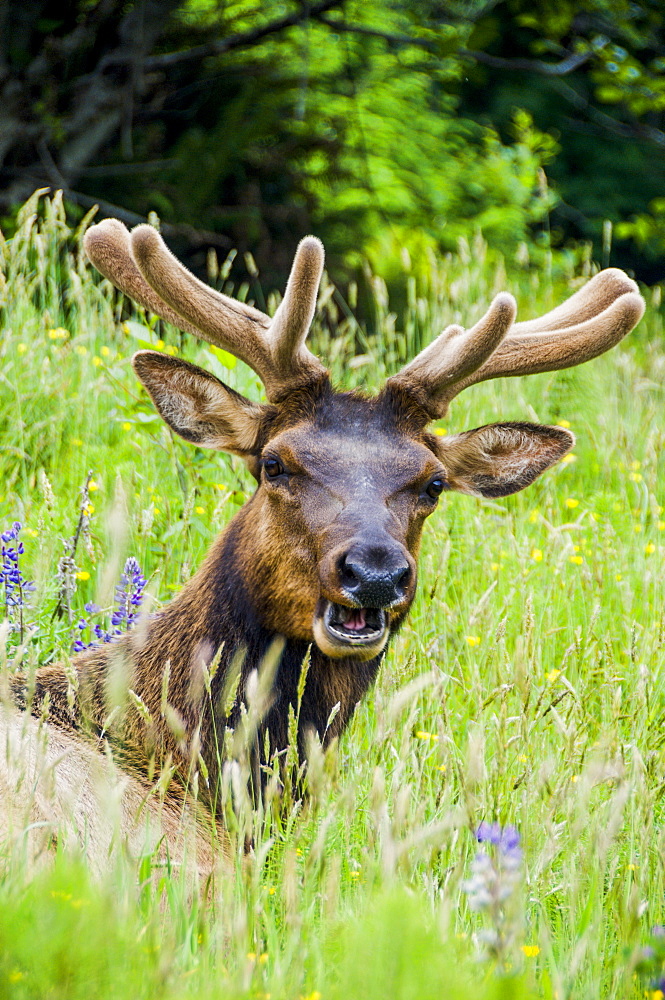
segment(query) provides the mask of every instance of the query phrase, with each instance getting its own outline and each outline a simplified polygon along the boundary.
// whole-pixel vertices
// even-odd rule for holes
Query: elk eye
[[[266,458],[263,463],[263,466],[267,479],[275,479],[285,474],[285,470],[281,462],[274,458]]]
[[[431,481],[428,485],[425,491],[430,498],[437,499],[441,494],[445,488],[446,484],[444,479],[438,478]]]

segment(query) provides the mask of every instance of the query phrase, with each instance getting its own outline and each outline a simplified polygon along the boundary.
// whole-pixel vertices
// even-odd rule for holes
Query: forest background
[[[403,273],[401,256],[406,248],[416,271],[429,272],[428,254],[455,250],[459,240],[480,231],[492,250],[505,256],[508,266],[527,267],[554,251],[554,264],[590,252],[595,260],[624,267],[649,284],[665,279],[665,11],[660,0],[543,0],[537,4],[523,0],[261,0],[7,0],[0,8],[0,226],[10,235],[17,207],[38,187],[62,188],[73,222],[93,206],[132,225],[156,212],[170,246],[203,276],[232,250],[239,250],[236,277],[255,278],[257,265],[264,289],[282,284],[297,240],[309,231],[322,237],[338,278],[358,273],[363,258],[387,281]]]

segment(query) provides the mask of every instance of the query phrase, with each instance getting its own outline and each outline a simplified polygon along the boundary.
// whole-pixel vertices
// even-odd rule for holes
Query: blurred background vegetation
[[[429,272],[429,256],[456,249],[461,235],[471,239],[479,229],[492,251],[505,257],[509,268],[571,261],[591,252],[596,260],[625,267],[649,284],[665,279],[665,6],[659,0],[321,0],[6,0],[0,7],[0,217],[4,231],[12,232],[17,207],[38,187],[63,188],[72,221],[99,203],[101,216],[116,215],[131,225],[157,212],[169,244],[201,275],[238,248],[237,276],[255,278],[255,260],[265,288],[282,282],[298,239],[309,230],[324,238],[335,273],[352,277],[365,259],[386,281],[402,272],[405,249],[417,276]]]

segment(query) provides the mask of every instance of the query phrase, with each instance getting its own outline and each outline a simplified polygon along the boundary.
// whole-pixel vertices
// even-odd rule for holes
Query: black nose
[[[341,559],[339,564],[340,584],[345,593],[361,607],[381,608],[396,603],[404,598],[411,579],[411,567],[400,550],[377,547],[369,547],[353,546]]]

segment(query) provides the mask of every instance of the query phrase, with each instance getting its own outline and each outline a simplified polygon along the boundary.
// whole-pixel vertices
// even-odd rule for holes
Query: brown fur
[[[500,295],[473,330],[449,329],[372,399],[357,393],[334,393],[323,367],[304,346],[324,257],[319,242],[308,237],[299,248],[282,305],[273,320],[202,285],[172,257],[154,230],[140,226],[131,237],[117,222],[94,227],[85,238],[93,262],[120,287],[170,319],[182,315],[184,329],[193,329],[248,361],[263,379],[271,405],[253,404],[190,363],[151,352],[138,352],[133,365],[166,422],[188,441],[241,454],[259,483],[254,495],[213,545],[201,568],[176,599],[117,643],[76,657],[76,691],[71,693],[64,669],[53,665],[37,672],[34,705],[38,709],[48,694],[52,720],[62,727],[111,737],[117,753],[144,774],[168,758],[176,762],[180,788],[208,773],[208,801],[214,810],[227,731],[240,726],[256,673],[272,658],[274,671],[252,748],[255,791],[263,779],[259,768],[287,747],[289,711],[298,712],[298,749],[302,755],[311,729],[325,745],[343,731],[356,705],[375,678],[388,641],[406,617],[416,588],[416,564],[422,527],[443,488],[493,498],[524,488],[572,447],[574,437],[566,430],[523,423],[490,425],[443,439],[427,433],[427,424],[466,383],[504,373],[522,342],[531,346],[520,371],[565,366],[604,350],[624,334],[643,308],[630,280],[615,272],[600,276],[542,323],[512,326],[516,308],[511,296]],[[242,663],[235,698],[225,707],[232,668]],[[368,621],[361,636],[343,625],[356,615]],[[310,661],[300,705],[299,686],[309,651]]]

